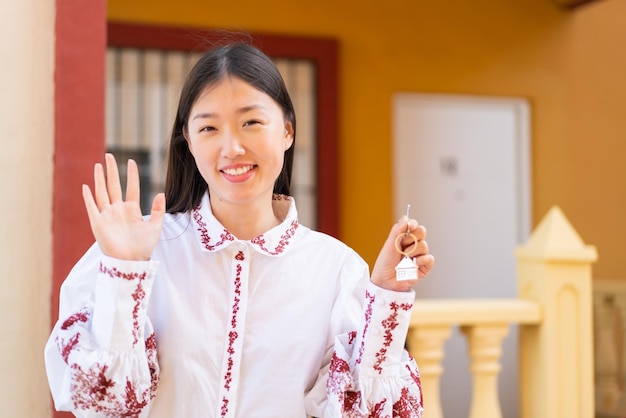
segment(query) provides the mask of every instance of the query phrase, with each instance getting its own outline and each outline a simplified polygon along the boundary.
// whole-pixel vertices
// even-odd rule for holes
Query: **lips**
[[[255,170],[257,166],[253,164],[247,164],[245,165],[233,166],[222,168],[220,171],[224,176],[228,180],[235,183],[239,183],[247,180],[251,177]]]
[[[225,168],[221,170],[220,171],[230,176],[240,176],[245,174],[251,171],[255,166],[253,165],[246,165],[244,166]]]

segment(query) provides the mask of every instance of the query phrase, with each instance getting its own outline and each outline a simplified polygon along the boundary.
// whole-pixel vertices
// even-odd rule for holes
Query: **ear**
[[[192,151],[191,142],[189,138],[189,137],[186,126],[183,126],[182,131],[183,137],[184,137],[190,151],[190,152]]]
[[[293,132],[293,126],[291,122],[287,122],[285,123],[284,144],[284,149],[285,151],[289,149],[292,145],[294,141]]]

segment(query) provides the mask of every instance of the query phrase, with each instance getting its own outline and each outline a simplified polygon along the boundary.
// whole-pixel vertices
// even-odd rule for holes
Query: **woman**
[[[411,288],[435,263],[424,239],[427,231],[407,216],[393,226],[370,276],[367,264],[352,250],[334,238],[299,225],[294,199],[288,196],[296,128],[294,109],[281,76],[269,58],[251,45],[237,43],[210,50],[192,69],[183,89],[171,137],[165,194],[155,196],[150,217],[142,218],[139,206],[139,183],[136,163],[129,161],[126,197],[123,201],[117,165],[112,155],[106,155],[106,166],[94,165],[95,193],[84,185],[83,196],[96,242],[73,269],[61,288],[60,318],[46,346],[46,366],[56,409],[72,411],[78,417],[340,417],[382,416],[420,417],[422,408],[418,368],[403,348],[414,294]],[[420,278],[397,281],[394,268],[404,255],[416,260]]]

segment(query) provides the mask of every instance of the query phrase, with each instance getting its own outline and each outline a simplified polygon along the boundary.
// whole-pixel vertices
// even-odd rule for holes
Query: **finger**
[[[424,239],[425,238],[427,234],[427,230],[425,226],[417,223],[417,221],[415,221],[415,228],[413,229],[414,233],[418,234],[420,237],[420,239]]]
[[[425,239],[427,231],[425,227],[426,226],[421,225],[414,219],[410,219],[408,222],[410,232],[417,236],[419,240],[421,240]]]
[[[424,241],[419,241],[416,243],[414,243],[408,246],[403,250],[403,254],[405,254],[409,257],[413,258],[428,254],[428,244]]]
[[[107,206],[110,204],[109,196],[107,190],[106,183],[103,166],[99,163],[94,164],[94,173],[95,201],[99,210],[103,210]]]
[[[418,248],[416,248],[416,253],[418,253],[420,255],[428,254],[429,252],[429,247],[427,241],[422,239],[418,241]]]
[[[122,192],[118,168],[115,158],[112,153],[106,153],[105,156],[106,165],[107,183],[107,188],[110,201],[112,203],[118,202],[122,200]]]
[[[414,243],[406,248],[406,251],[409,251],[408,256],[413,257],[429,254],[429,250],[428,243],[424,240],[419,240],[416,245],[415,243]]]
[[[165,197],[164,193],[158,193],[153,200],[149,222],[160,226],[164,217],[166,204]]]
[[[394,227],[394,229],[397,227],[402,230],[402,232],[406,233],[411,231],[410,219],[407,215],[403,215]]]
[[[426,235],[426,228],[419,224],[417,220],[413,218],[409,218],[405,215],[404,215],[393,228],[395,231],[396,227],[406,234],[412,233],[418,236],[418,239],[424,239]]]
[[[126,201],[132,201],[139,202],[140,198],[140,183],[138,169],[136,162],[132,159],[129,159],[127,165],[127,173],[126,196]]]
[[[433,268],[435,261],[434,257],[430,254],[420,256],[416,257],[415,261],[418,267],[418,273],[419,271],[418,277],[421,278],[425,277],[431,270]]]
[[[411,233],[407,235],[403,233],[400,233],[397,238],[400,248],[403,252],[407,252],[411,253],[415,250],[416,244],[418,241],[416,236]]]
[[[98,207],[95,202],[92,194],[90,189],[88,185],[82,184],[82,194],[85,206],[92,230],[94,229],[94,225],[96,221],[100,214]]]
[[[398,235],[402,234],[406,235],[408,230],[410,233],[409,226],[409,218],[405,215],[391,227],[388,237],[387,241],[394,243]]]

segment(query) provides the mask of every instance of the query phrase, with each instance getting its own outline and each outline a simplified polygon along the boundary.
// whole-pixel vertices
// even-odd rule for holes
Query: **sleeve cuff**
[[[93,332],[97,342],[101,346],[113,350],[128,350],[143,342],[144,338],[143,334],[148,302],[157,268],[159,262],[153,261],[132,261],[115,259],[103,256],[100,263],[95,292],[95,304],[93,318]]]
[[[383,289],[369,282],[366,292],[366,303],[364,309],[363,327],[357,341],[357,348],[359,346],[360,376],[393,376],[399,374],[405,345],[405,341],[409,325],[415,295],[414,291],[406,292],[398,292]]]

